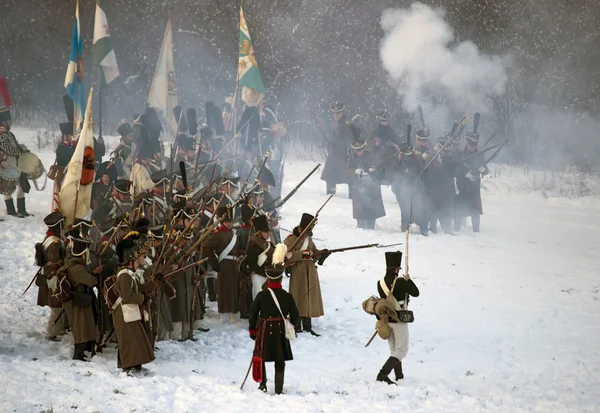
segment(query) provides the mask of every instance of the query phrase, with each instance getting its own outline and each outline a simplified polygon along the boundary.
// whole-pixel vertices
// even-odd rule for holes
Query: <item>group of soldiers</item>
[[[438,233],[438,220],[444,232],[448,234],[461,230],[462,220],[471,216],[473,232],[480,232],[480,216],[483,212],[480,189],[482,176],[488,174],[487,162],[482,152],[478,150],[479,139],[478,126],[480,114],[476,113],[472,131],[464,133],[466,116],[461,122],[457,122],[450,133],[434,140],[421,115],[423,128],[416,131],[414,145],[410,125],[403,140],[390,125],[389,110],[381,110],[376,114],[377,128],[370,134],[365,133],[347,117],[344,104],[334,102],[330,107],[334,120],[332,132],[327,138],[327,160],[321,177],[326,183],[327,194],[335,194],[337,184],[348,184],[349,196],[352,200],[353,216],[359,228],[374,229],[376,220],[386,215],[381,192],[381,185],[390,185],[400,207],[402,232],[412,221],[420,227],[421,234],[427,236],[429,232]]]
[[[298,226],[282,242],[278,226],[277,210],[282,204],[271,190],[281,185],[283,156],[271,160],[271,154],[282,150],[284,129],[272,116],[264,115],[266,105],[260,105],[252,116],[258,117],[260,129],[255,137],[242,120],[238,129],[227,136],[217,136],[220,131],[206,125],[197,130],[194,110],[178,113],[178,131],[170,156],[164,156],[162,138],[164,133],[155,111],[149,108],[131,124],[125,120],[117,127],[122,140],[107,162],[98,162],[88,217],[71,219],[58,208],[43,219],[48,229],[45,238],[36,245],[36,259],[40,269],[34,280],[38,288],[38,305],[51,307],[45,337],[58,342],[70,329],[74,343],[73,359],[85,361],[115,341],[118,349],[117,365],[131,375],[148,374],[142,365],[153,360],[155,341],[194,339],[194,332],[209,332],[201,325],[210,301],[215,302],[221,323],[238,323],[240,318],[249,320],[250,336],[266,351],[264,361],[276,361],[276,391],[281,393],[285,360],[291,359],[291,348],[282,353],[276,330],[283,331],[284,314],[266,316],[264,289],[280,288],[284,273],[290,277],[290,292],[276,292],[288,314],[292,313],[296,331],[319,336],[312,328],[312,319],[324,314],[316,261],[323,263],[330,252],[317,248],[312,240],[312,228],[316,221],[312,215],[304,213]],[[61,126],[62,138],[58,148],[53,177],[57,193],[69,162],[65,154],[76,140],[69,129]],[[272,260],[278,246],[287,250],[276,266]],[[266,391],[266,373],[260,376],[261,390]]]

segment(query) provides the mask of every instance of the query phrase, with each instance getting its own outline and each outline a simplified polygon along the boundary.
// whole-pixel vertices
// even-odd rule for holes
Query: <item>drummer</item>
[[[26,211],[24,194],[29,191],[29,183],[24,175],[20,173],[17,167],[18,156],[28,151],[26,147],[18,143],[13,133],[10,131],[12,123],[10,109],[10,102],[3,102],[0,108],[0,180],[5,180],[4,174],[9,170],[18,171],[18,176],[11,176],[7,178],[11,180],[18,179],[18,183],[16,186],[17,208],[16,210],[12,196],[15,188],[13,185],[9,190],[3,190],[8,215],[20,217],[26,217],[30,215]],[[0,78],[0,88],[4,88],[2,96],[9,96],[5,80]]]

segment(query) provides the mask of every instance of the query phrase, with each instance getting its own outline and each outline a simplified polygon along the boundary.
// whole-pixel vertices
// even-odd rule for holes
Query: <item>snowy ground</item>
[[[474,235],[469,227],[457,236],[433,235],[428,238],[412,235],[409,268],[422,296],[411,301],[416,320],[410,327],[411,349],[403,364],[406,378],[398,387],[375,382],[375,376],[388,355],[387,343],[378,338],[365,350],[364,346],[374,329],[374,320],[362,311],[361,302],[376,291],[376,283],[384,271],[384,251],[375,249],[332,255],[320,272],[326,315],[313,323],[321,338],[303,335],[293,342],[294,361],[287,363],[285,397],[274,397],[271,380],[269,396],[261,393],[250,379],[243,392],[239,389],[254,348],[244,321],[234,325],[220,325],[214,309],[208,313],[209,334],[197,334],[198,342],[160,342],[156,361],[146,366],[155,374],[148,378],[130,378],[116,370],[116,353],[112,348],[87,363],[70,361],[72,348],[67,337],[58,343],[43,340],[47,309],[36,306],[35,286],[24,296],[20,295],[37,269],[33,265],[33,245],[44,237],[43,217],[49,210],[51,181],[45,191],[28,194],[28,209],[37,216],[25,220],[2,215],[0,245],[0,412],[192,412],[199,411],[222,412],[366,412],[600,412],[600,358],[596,357],[600,342],[600,272],[598,268],[600,200],[594,197],[572,199],[543,196],[540,192],[525,192],[517,179],[503,175],[485,182],[482,232]],[[377,221],[377,231],[356,230],[345,186],[322,212],[315,235],[319,247],[339,247],[357,244],[402,242],[399,210],[388,187],[383,190],[387,216]],[[315,174],[283,209],[281,226],[291,230],[303,212],[314,212],[325,199],[324,185]],[[307,160],[287,163],[284,195],[315,165]],[[53,153],[41,154],[47,168],[53,161]],[[25,131],[16,130],[17,138],[24,142]],[[273,377],[273,367],[268,365],[269,380]]]

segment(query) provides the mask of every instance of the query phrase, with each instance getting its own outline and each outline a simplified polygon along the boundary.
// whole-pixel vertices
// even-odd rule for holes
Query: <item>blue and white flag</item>
[[[83,51],[80,29],[79,10],[79,2],[77,2],[72,41],[72,46],[64,85],[68,96],[73,100],[75,109],[74,114],[74,125],[78,128],[86,110],[83,61],[82,57]]]

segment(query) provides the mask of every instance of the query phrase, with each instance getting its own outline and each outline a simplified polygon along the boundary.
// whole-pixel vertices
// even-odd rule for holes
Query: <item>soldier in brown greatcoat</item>
[[[60,336],[66,334],[66,328],[68,325],[68,319],[65,313],[62,309],[62,304],[58,301],[52,298],[50,292],[47,281],[54,277],[57,269],[60,268],[62,260],[64,259],[64,244],[61,239],[62,225],[64,221],[64,216],[59,212],[53,212],[44,218],[44,222],[48,228],[45,239],[42,244],[44,260],[42,272],[36,279],[36,285],[39,287],[37,301],[37,305],[42,307],[46,306],[50,307],[50,313],[47,325],[46,334],[46,340],[61,341]]]
[[[222,318],[221,322],[224,322],[227,314],[229,314],[229,322],[236,322],[236,314],[239,310],[238,305],[239,281],[237,267],[237,258],[239,255],[239,245],[237,236],[233,231],[233,211],[229,205],[224,207],[220,207],[217,212],[218,218],[225,216],[219,228],[204,243],[202,247],[202,257],[208,258],[208,262],[213,270],[217,271],[217,293],[218,311]]]
[[[303,237],[294,249],[287,252],[285,261],[286,267],[291,270],[289,292],[293,296],[297,306],[300,317],[296,326],[298,331],[302,330],[310,333],[315,336],[319,336],[312,328],[311,318],[323,316],[324,312],[319,279],[317,268],[315,261],[319,259],[322,254],[328,254],[327,250],[320,251],[316,247],[312,239],[312,230],[309,230]],[[283,242],[289,249],[306,227],[310,224],[314,217],[305,213],[302,217],[300,224]]]
[[[154,360],[154,351],[150,337],[148,325],[149,317],[148,312],[144,304],[146,296],[152,291],[153,285],[152,279],[144,283],[142,266],[146,256],[142,252],[142,248],[130,239],[126,239],[117,244],[117,253],[120,262],[121,268],[116,277],[115,290],[118,296],[116,307],[113,312],[113,321],[118,339],[118,356],[120,360],[120,365],[127,373],[134,374],[142,370],[142,364],[148,363]]]
[[[78,238],[71,238],[71,246],[70,257],[66,260],[65,265],[66,274],[72,289],[72,299],[62,304],[67,314],[72,328],[73,341],[75,346],[73,358],[75,360],[87,361],[85,351],[92,351],[97,337],[97,332],[93,309],[93,302],[94,296],[92,288],[98,283],[96,277],[89,273],[86,268],[89,254],[89,248],[91,241]]]

